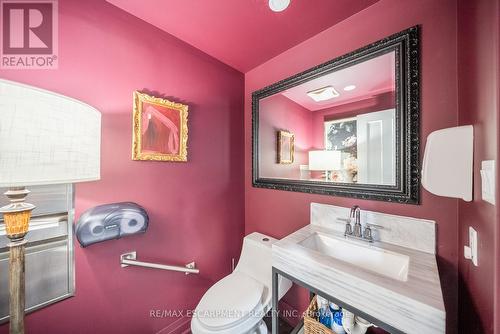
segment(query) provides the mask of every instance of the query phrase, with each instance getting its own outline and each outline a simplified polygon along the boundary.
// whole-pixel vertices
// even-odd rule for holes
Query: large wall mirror
[[[406,30],[257,91],[252,94],[253,124],[253,185],[258,187],[417,204],[419,200],[419,34],[418,26]]]

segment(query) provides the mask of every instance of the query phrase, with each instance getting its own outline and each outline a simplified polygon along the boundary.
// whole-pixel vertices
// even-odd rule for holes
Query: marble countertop
[[[409,267],[407,281],[396,280],[362,268],[301,246],[299,243],[316,232],[340,238],[344,238],[343,234],[337,229],[318,224],[310,224],[275,243],[272,248],[272,261],[274,267],[307,284],[314,287],[383,322],[406,333],[445,333],[445,312],[435,254],[385,242],[374,242],[371,247],[375,247],[409,256]]]

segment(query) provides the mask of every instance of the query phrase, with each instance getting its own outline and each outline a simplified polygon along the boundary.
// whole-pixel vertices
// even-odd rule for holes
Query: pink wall
[[[259,122],[259,139],[261,158],[260,172],[263,177],[269,178],[276,177],[299,178],[299,164],[308,164],[308,152],[311,146],[312,128],[312,112],[280,94],[269,97],[263,100],[260,105]],[[291,131],[294,135],[295,148],[294,151],[294,162],[291,164],[278,164],[276,155],[277,145],[277,132],[281,130]]]
[[[103,113],[102,181],[78,185],[76,201],[77,216],[85,209],[98,204],[127,200],[135,201],[146,207],[151,217],[150,229],[146,234],[96,245],[83,249],[76,245],[76,296],[26,316],[28,333],[96,333],[114,331],[122,333],[155,332],[177,320],[172,318],[149,318],[150,309],[183,310],[194,307],[202,294],[214,281],[229,273],[231,257],[238,257],[243,232],[259,231],[281,238],[308,223],[310,201],[345,206],[358,204],[365,209],[436,220],[438,224],[438,259],[447,312],[448,333],[457,332],[458,294],[457,268],[460,273],[461,326],[475,333],[493,333],[493,322],[500,332],[500,307],[493,313],[493,305],[500,305],[500,270],[497,264],[500,257],[500,229],[495,222],[500,212],[480,201],[478,175],[475,176],[475,201],[469,204],[434,196],[422,189],[422,205],[415,206],[252,188],[251,183],[251,92],[416,24],[422,27],[422,60],[421,139],[423,144],[430,131],[458,124],[474,124],[476,131],[475,172],[480,160],[497,158],[500,147],[492,142],[498,137],[499,74],[498,57],[498,0],[473,2],[448,0],[383,0],[246,73],[244,88],[242,75],[196,49],[100,0],[60,0],[59,45],[59,70],[40,70],[0,71],[0,77],[35,85],[79,99],[93,105]],[[189,163],[184,164],[130,161],[132,91],[137,89],[152,92],[190,105]],[[180,263],[195,259],[202,274],[188,276],[137,268],[122,269],[117,265],[119,254],[132,249],[138,250],[140,257],[154,261]],[[470,224],[478,229],[480,241],[480,267],[474,267],[462,259],[462,247],[466,240],[466,229]],[[300,309],[305,307],[306,293],[295,288],[287,297],[287,302]],[[244,122],[241,115],[244,89]],[[7,333],[7,326],[2,325],[0,333]],[[460,64],[457,78],[457,55]],[[244,140],[240,129],[245,126]],[[457,9],[459,27],[457,35]]]
[[[499,31],[499,4],[497,0],[472,2],[465,0],[459,0],[458,5],[458,22],[459,124],[472,124],[474,128],[474,201],[469,203],[459,201],[459,241],[458,245],[459,265],[460,317],[465,320],[460,324],[464,333],[494,333],[494,314],[495,292],[498,298],[498,279],[496,284],[494,279],[500,268],[498,264],[499,257],[498,248],[500,228],[497,219],[498,209],[481,199],[481,181],[479,172],[482,160],[498,159],[498,138],[499,86],[499,79],[498,75],[499,65],[498,37]],[[468,226],[474,227],[478,233],[479,266],[475,267],[471,262],[462,258],[463,245],[468,244]],[[500,319],[496,316],[496,332],[500,331]]]
[[[150,318],[150,309],[183,310],[194,307],[209,286],[230,272],[231,258],[238,257],[244,229],[243,140],[243,75],[188,45],[103,1],[97,0],[59,0],[59,70],[22,70],[0,71],[0,77],[34,85],[76,98],[95,106],[103,115],[102,146],[102,179],[98,182],[76,185],[76,205],[77,217],[84,210],[95,205],[118,201],[134,201],[144,206],[150,214],[150,227],[146,234],[96,245],[83,249],[76,245],[76,296],[31,314],[27,316],[27,333],[154,333],[173,322],[176,318]],[[141,162],[131,161],[132,93],[135,89],[153,92],[189,104],[189,163]],[[195,260],[201,271],[200,276],[137,268],[122,269],[118,264],[120,253],[137,249],[140,258],[160,262],[182,264]],[[0,326],[0,333],[7,333],[8,326]]]
[[[370,7],[274,58],[245,74],[245,232],[259,231],[280,238],[309,223],[309,206],[312,201],[349,207],[357,203],[364,209],[435,220],[438,225],[438,260],[447,313],[447,327],[449,333],[456,333],[457,323],[457,250],[458,234],[457,217],[458,207],[457,200],[438,197],[422,190],[421,205],[417,206],[299,193],[253,188],[251,184],[251,92],[321,63],[361,47],[389,35],[418,24],[422,26],[421,66],[422,76],[421,95],[421,139],[423,144],[430,131],[457,125],[457,82],[456,1],[448,0],[439,1],[431,0],[381,0]],[[296,300],[298,292],[294,290],[288,301],[296,307],[305,308],[306,294],[300,293],[300,301]]]

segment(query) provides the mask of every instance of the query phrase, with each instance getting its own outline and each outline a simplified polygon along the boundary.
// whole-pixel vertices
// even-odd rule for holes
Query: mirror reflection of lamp
[[[342,169],[341,156],[341,151],[335,150],[316,150],[312,151],[309,151],[309,170],[314,171],[325,171],[325,181],[331,181],[330,175],[332,170],[333,171]]]

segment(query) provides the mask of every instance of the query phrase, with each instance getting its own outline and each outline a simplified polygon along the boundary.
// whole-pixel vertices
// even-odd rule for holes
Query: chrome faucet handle
[[[347,222],[345,227],[345,231],[344,235],[352,235],[353,233],[352,227],[350,223],[351,222]]]
[[[377,224],[370,223],[366,223],[366,226],[371,228],[374,229],[386,229],[385,227]]]
[[[373,242],[374,240],[373,235],[373,231],[371,230],[386,230],[390,231],[390,229],[380,225],[371,223],[366,223],[365,225],[365,229],[363,234],[363,238],[370,242]]]
[[[364,230],[363,234],[363,238],[368,241],[371,242],[373,241],[373,238],[371,228],[369,224],[368,223]]]
[[[344,236],[348,235],[352,235],[352,227],[350,222],[351,222],[350,218],[337,218],[337,221],[344,222],[345,224],[345,229]]]

